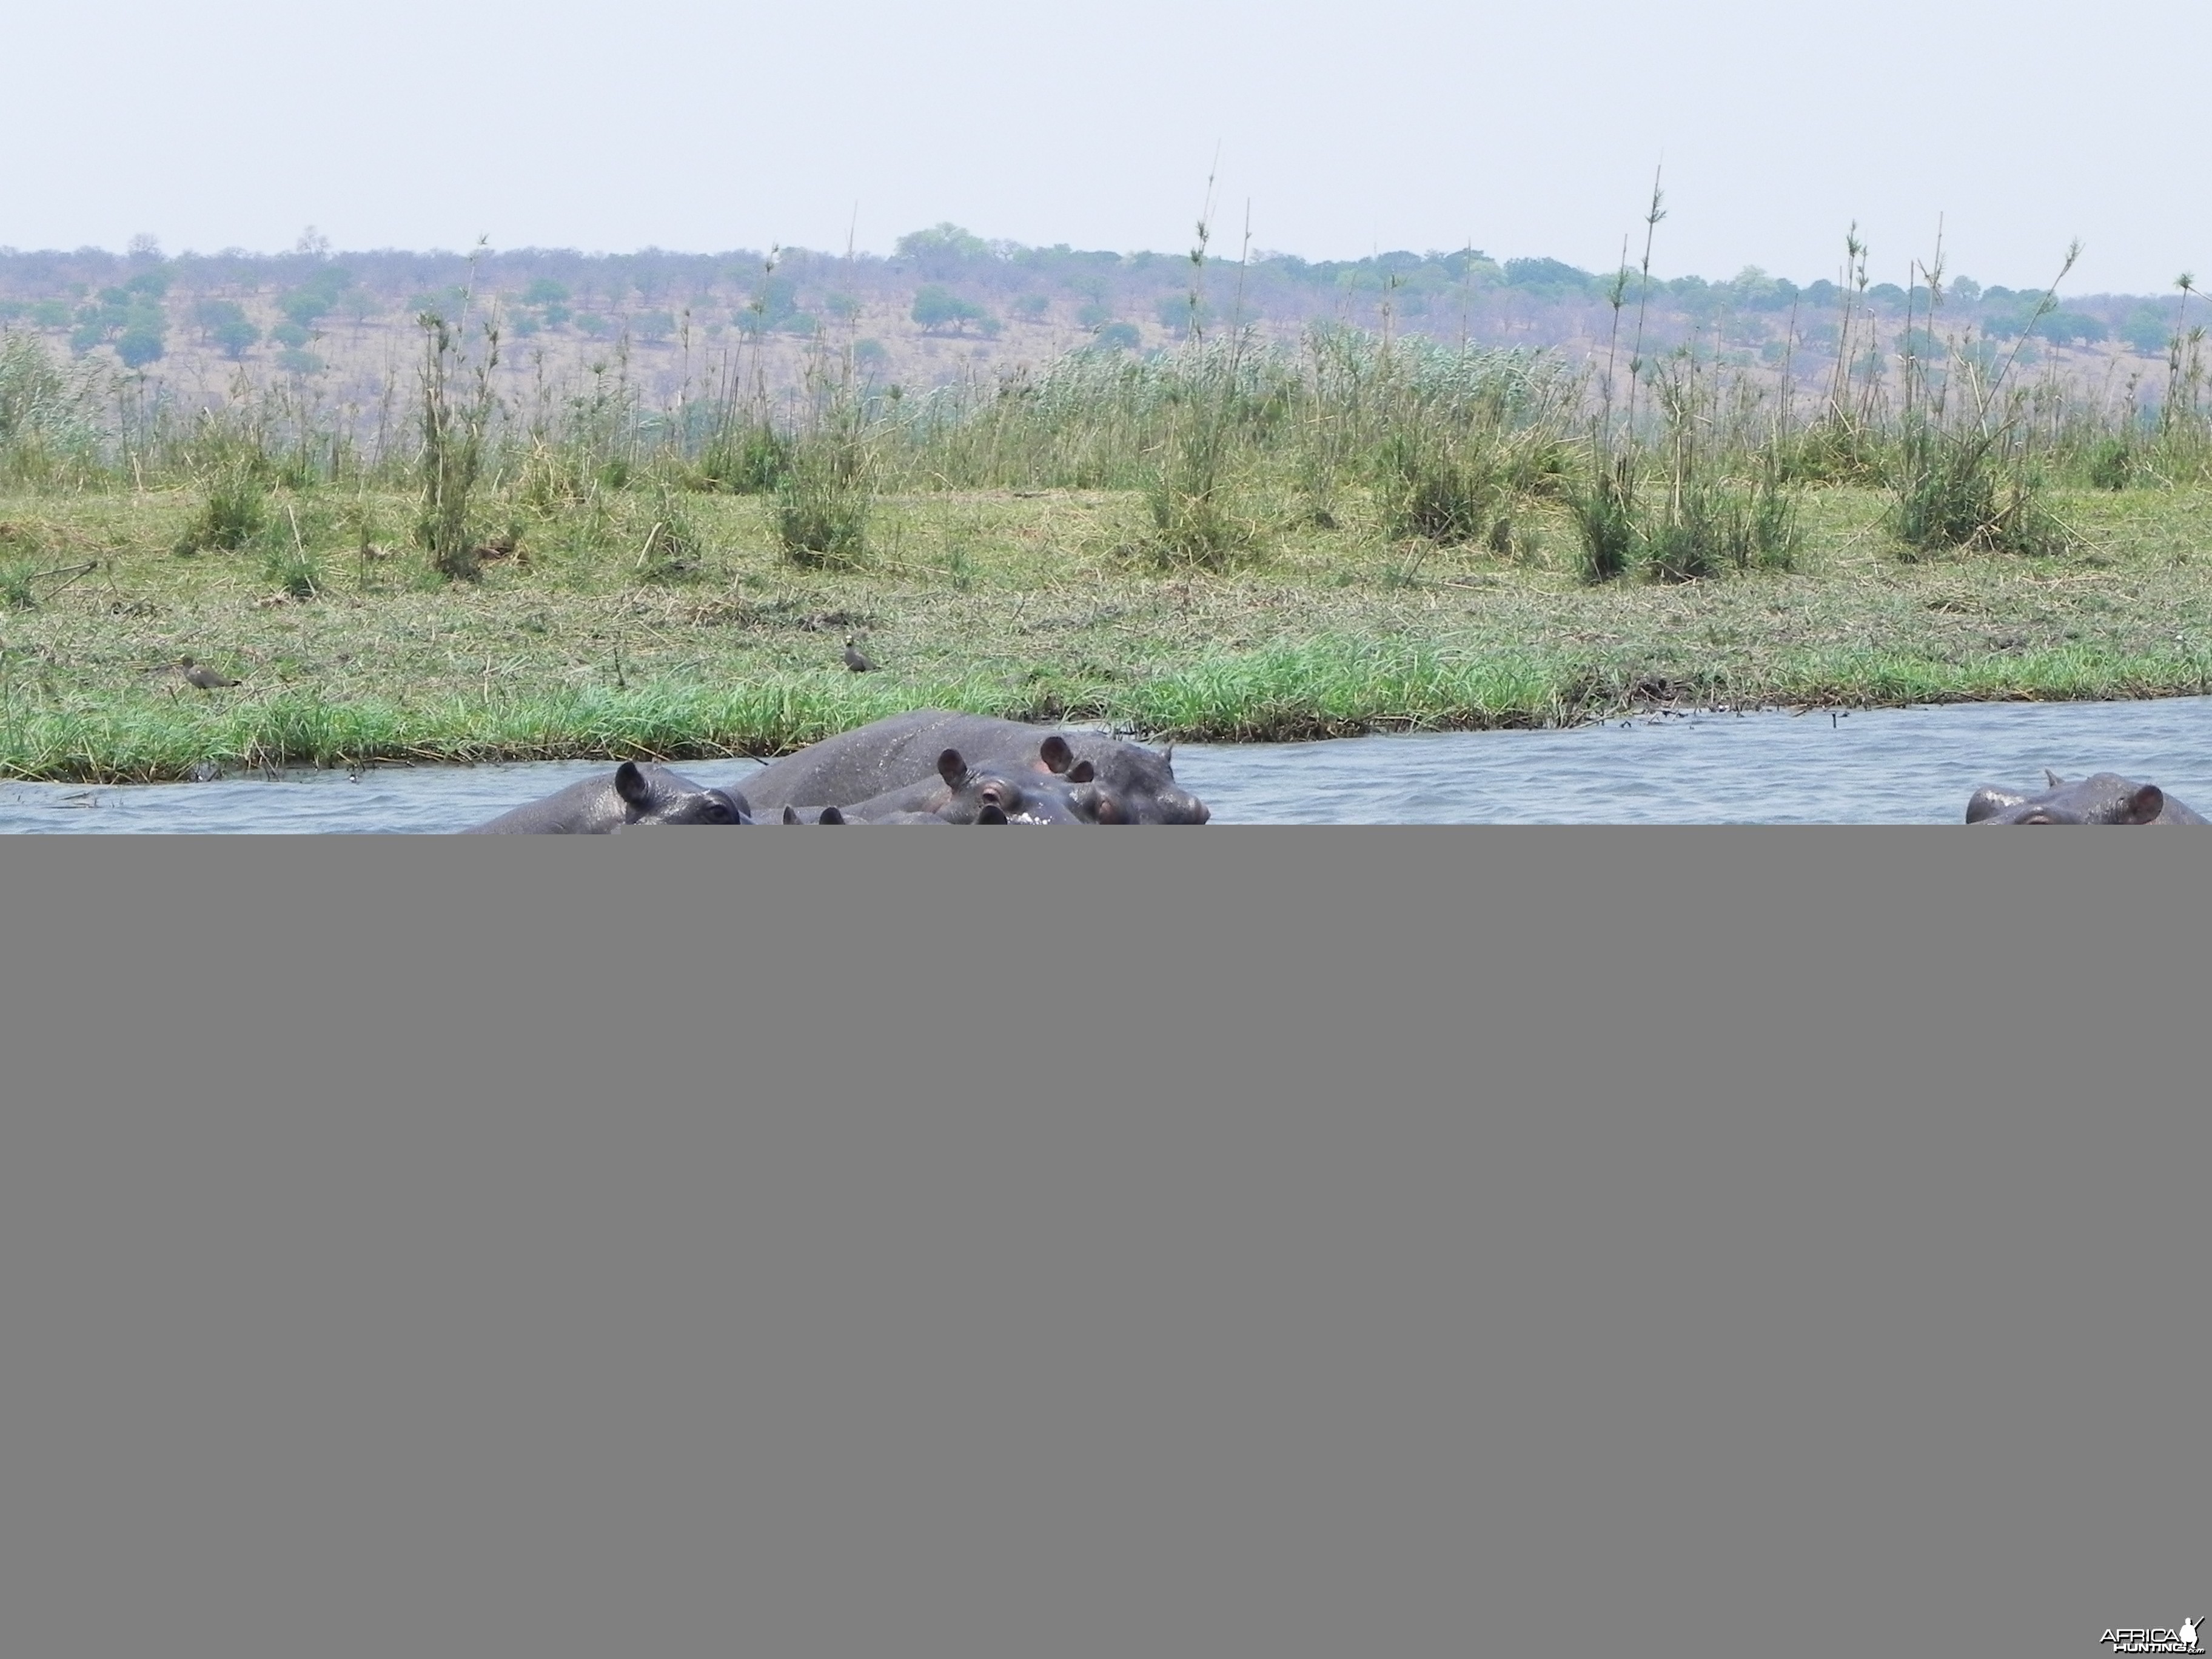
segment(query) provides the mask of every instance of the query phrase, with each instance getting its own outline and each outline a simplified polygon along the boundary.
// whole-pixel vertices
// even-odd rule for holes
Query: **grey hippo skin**
[[[1039,773],[1023,767],[996,766],[971,769],[959,750],[948,748],[939,753],[935,782],[893,790],[843,808],[848,821],[872,823],[939,821],[963,825],[982,822],[1036,824],[1074,824],[1093,821],[1091,763],[1069,761],[1066,744],[1055,734],[1045,738],[1042,745],[1049,770]]]
[[[890,811],[870,817],[851,815],[836,806],[823,807],[813,822],[821,824],[875,823],[945,825],[957,823],[1004,823],[1009,822],[1004,811],[994,803],[980,805],[973,817],[951,817],[938,812],[915,811]],[[793,807],[782,808],[781,823],[786,825],[799,825],[809,822]]]
[[[939,757],[948,748],[957,749],[973,769],[1051,775],[1054,770],[1045,752],[1048,738],[1057,736],[1067,745],[1072,763],[1088,761],[1095,776],[1084,788],[1084,817],[1098,823],[1199,824],[1208,821],[1208,808],[1175,782],[1170,757],[1103,734],[1081,732],[1051,732],[1017,721],[924,708],[836,735],[769,765],[743,781],[744,792],[757,806],[773,812],[789,804],[804,811],[830,805],[848,806],[915,786],[934,788]]]
[[[850,823],[875,824],[900,824],[944,825],[970,823],[989,824],[1006,823],[1010,821],[1003,810],[994,805],[986,805],[979,809],[973,818],[951,818],[939,813],[905,811],[892,811],[870,818],[852,817],[846,820]]]
[[[1966,823],[2139,825],[2155,824],[2205,824],[2207,819],[2154,785],[2136,783],[2111,773],[2100,773],[2070,784],[2047,772],[2048,789],[2038,794],[2023,794],[1984,787],[1972,795],[1966,811]]]
[[[737,825],[753,822],[746,798],[732,791],[708,787],[659,766],[623,762],[611,776],[583,780],[541,799],[526,804],[461,832],[471,834],[606,834],[647,825]]]

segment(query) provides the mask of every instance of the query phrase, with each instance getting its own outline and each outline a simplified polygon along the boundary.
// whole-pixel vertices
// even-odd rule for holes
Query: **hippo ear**
[[[2055,789],[2063,787],[2064,780],[2056,772],[2049,769],[2045,769],[2045,775],[2048,787]]]
[[[743,793],[733,790],[717,791],[729,803],[734,813],[734,822],[740,824],[750,824],[756,822],[750,801]]]
[[[1065,774],[1066,781],[1072,783],[1086,783],[1095,780],[1095,769],[1091,761],[1085,759],[1076,763]]]
[[[979,810],[975,821],[979,824],[1004,824],[1009,822],[1006,813],[996,804],[987,804]]]
[[[847,819],[840,808],[833,805],[822,808],[817,821],[818,824],[840,825],[847,823]]]
[[[786,825],[795,825],[804,822],[794,807],[787,804],[782,808],[781,823]]]
[[[938,770],[941,778],[949,787],[957,790],[965,784],[968,775],[968,769],[961,751],[954,748],[947,748],[941,752],[938,761]]]
[[[620,764],[614,776],[614,786],[618,797],[629,805],[641,808],[649,802],[650,789],[641,772],[634,762],[625,761]]]
[[[2149,824],[2155,821],[2163,811],[2166,800],[2159,786],[2146,784],[2136,788],[2129,799],[2127,823],[2136,825]]]
[[[1073,752],[1065,738],[1056,732],[1047,736],[1042,742],[1040,752],[1048,769],[1055,774],[1066,774],[1073,763]]]
[[[1171,768],[1172,759],[1176,744],[1171,739],[1166,745],[1162,757],[1164,763]]]

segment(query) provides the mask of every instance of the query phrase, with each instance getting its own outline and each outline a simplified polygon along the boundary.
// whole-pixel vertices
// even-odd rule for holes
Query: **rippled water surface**
[[[1831,714],[1765,713],[1636,719],[1559,732],[1424,734],[1280,745],[1181,745],[1175,753],[1176,775],[1209,803],[1217,823],[1770,823],[1960,821],[1968,793],[1980,782],[2036,788],[2046,767],[2070,778],[2102,769],[2156,783],[2207,813],[2212,803],[2212,698],[2136,702],[1978,705]],[[379,768],[357,778],[326,771],[143,787],[0,784],[0,830],[21,832],[428,832],[456,830],[607,768],[604,762],[468,768]],[[742,785],[753,763],[696,763],[679,769],[704,782]]]

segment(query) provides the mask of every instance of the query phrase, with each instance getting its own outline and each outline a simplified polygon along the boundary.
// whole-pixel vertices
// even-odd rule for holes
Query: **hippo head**
[[[742,795],[726,789],[702,787],[657,767],[649,771],[627,760],[617,768],[612,784],[624,811],[623,829],[654,825],[727,825],[752,823],[750,806]]]
[[[1160,753],[1134,744],[1115,743],[1096,761],[1097,780],[1091,804],[1099,823],[1204,824],[1210,817],[1209,808],[1176,782],[1171,768],[1173,746]]]
[[[1066,763],[1065,741],[1054,736],[1046,744],[1059,744],[1063,764],[1043,775],[1025,768],[970,769],[960,750],[948,747],[939,754],[938,770],[951,795],[936,815],[953,823],[997,823],[1064,824],[1096,821],[1077,799],[1077,791],[1091,781],[1089,763]]]
[[[1031,769],[1061,778],[1073,787],[1069,799],[1082,821],[1101,823],[1205,823],[1211,816],[1206,805],[1174,782],[1170,756],[1118,742],[1102,742],[1094,756],[1079,760],[1065,736],[1054,732],[1043,739]]]
[[[1984,787],[1970,797],[1965,817],[1967,823],[2144,825],[2158,821],[2166,805],[2163,792],[2155,785],[2138,785],[2112,773],[2100,773],[2069,785],[2052,774],[2045,774],[2051,787],[2039,794],[2021,794]]]

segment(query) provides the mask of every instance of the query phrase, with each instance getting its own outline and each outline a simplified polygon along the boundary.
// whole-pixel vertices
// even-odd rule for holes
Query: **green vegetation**
[[[261,339],[261,333],[235,301],[222,300],[204,300],[194,307],[194,319],[213,343],[235,362]]]
[[[1109,716],[1165,736],[1273,739],[1421,727],[1528,725],[1583,719],[1654,700],[1837,704],[2212,693],[2212,568],[2197,530],[2212,502],[2206,489],[2069,494],[2063,503],[2096,550],[2058,561],[1985,553],[1906,563],[1884,539],[1881,492],[1838,486],[1812,493],[1797,568],[1722,580],[1589,586],[1578,575],[1575,533],[1555,501],[1529,510],[1509,555],[1480,544],[1432,550],[1410,579],[1362,489],[1340,494],[1345,527],[1273,532],[1262,558],[1220,574],[1133,564],[1125,550],[1150,520],[1136,491],[924,490],[880,496],[866,568],[799,566],[776,544],[774,500],[634,488],[518,517],[512,552],[487,548],[477,582],[434,580],[406,544],[418,498],[406,492],[275,487],[260,533],[236,553],[170,554],[197,502],[190,489],[0,497],[0,568],[28,576],[98,562],[91,574],[27,582],[21,607],[0,614],[0,774],[107,780],[186,776],[197,766],[611,756],[700,757],[781,750],[903,707],[935,702],[1027,717]],[[155,672],[187,652],[244,680],[237,690],[202,695]],[[662,501],[684,514],[692,568],[657,570]],[[838,661],[842,639],[863,629],[884,673],[853,677]],[[1296,489],[1278,483],[1255,503],[1279,525],[1298,511]]]
[[[971,322],[985,335],[997,332],[997,324],[983,307],[959,296],[939,284],[925,284],[916,294],[910,310],[911,319],[926,331],[933,332],[949,328],[963,333]]]
[[[773,522],[776,544],[787,561],[800,567],[852,570],[868,562],[870,521],[879,483],[880,421],[873,417],[860,390],[857,359],[834,360],[818,356],[811,375],[810,415],[805,427],[781,441],[773,484]],[[750,428],[756,446],[776,441],[771,424],[757,416]]]
[[[352,274],[341,265],[325,265],[278,301],[278,307],[291,323],[304,328],[317,322],[333,310],[352,285]]]
[[[122,363],[136,369],[161,358],[166,351],[166,315],[160,302],[162,287],[158,272],[143,273],[126,284],[102,289],[95,299],[75,311],[70,349],[80,356],[106,343],[113,345]]]
[[[1634,278],[1638,300],[1627,362],[1625,401],[1616,386],[1622,319],[1632,279],[1625,259],[1604,295],[1612,319],[1600,399],[1580,475],[1567,493],[1581,544],[1580,570],[1586,581],[1602,584],[1637,573],[1663,582],[1685,582],[1759,569],[1788,569],[1798,548],[1798,502],[1783,480],[1788,460],[1785,410],[1763,418],[1756,382],[1723,379],[1717,364],[1684,347],[1652,362],[1644,356],[1652,248],[1665,210],[1656,178],[1642,261]],[[1638,425],[1638,397],[1646,398],[1646,426]],[[1747,270],[1738,286],[1751,287],[1759,274]]]
[[[1820,703],[2212,691],[2212,565],[2199,528],[2212,501],[2212,410],[2188,281],[2168,313],[2164,382],[2107,402],[2027,366],[2057,293],[1993,293],[2018,326],[1999,339],[1952,319],[1938,258],[1885,314],[1863,269],[1830,295],[1834,372],[1816,395],[1720,341],[1650,344],[1646,259],[1593,290],[1538,261],[1513,279],[1580,295],[1613,330],[1591,371],[1566,357],[1317,325],[1289,346],[1240,323],[1241,300],[1201,292],[1203,239],[1176,347],[1144,356],[1092,345],[1042,367],[916,392],[884,380],[880,345],[812,336],[797,393],[770,386],[762,337],[807,313],[770,261],[740,338],[664,402],[647,399],[620,343],[568,378],[503,391],[497,335],[460,294],[424,307],[418,365],[372,405],[334,404],[314,376],[239,386],[211,413],[140,395],[114,360],[0,335],[0,775],[97,778],[183,776],[201,764],[764,752],[923,702],[1032,717],[1109,716],[1164,735],[1237,738],[1570,720],[1651,701]],[[244,682],[205,693],[155,672],[189,653]],[[943,227],[904,254],[917,268],[980,257]],[[100,326],[157,296],[120,286],[83,300]],[[848,675],[836,647],[863,630],[884,672]],[[187,313],[206,333],[252,322],[234,301]],[[347,293],[311,269],[284,296]],[[1773,279],[1747,272],[1735,288],[1763,305]]]
[[[471,500],[483,470],[494,402],[489,374],[497,362],[498,337],[495,328],[483,328],[480,348],[472,360],[466,350],[465,326],[428,310],[420,318],[425,344],[422,371],[420,476],[422,502],[414,531],[416,542],[428,552],[432,567],[439,575],[470,581],[478,578],[483,549],[478,544]],[[456,384],[474,380],[473,396],[459,393]]]

